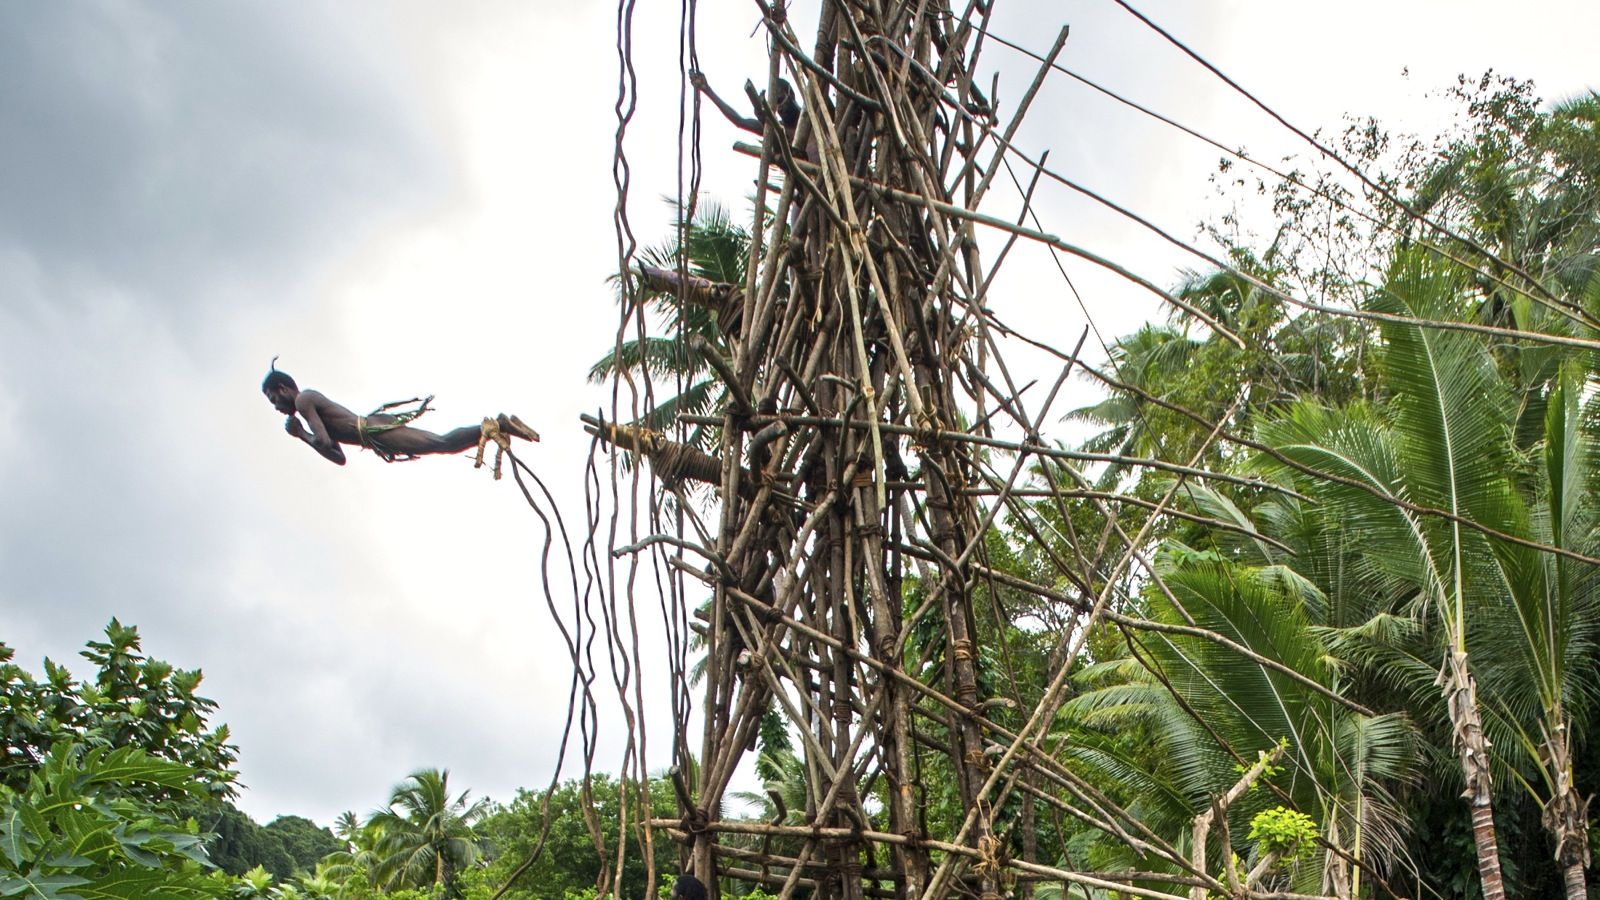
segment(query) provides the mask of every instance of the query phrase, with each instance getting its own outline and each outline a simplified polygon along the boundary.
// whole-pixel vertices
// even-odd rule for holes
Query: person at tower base
[[[701,881],[691,874],[683,874],[676,879],[671,894],[672,900],[707,900],[707,887]]]
[[[273,366],[261,384],[262,392],[276,410],[286,415],[285,429],[290,436],[302,441],[333,463],[344,466],[346,458],[341,445],[361,446],[372,450],[387,462],[427,455],[454,454],[480,446],[484,438],[484,429],[492,425],[499,433],[530,441],[539,441],[539,435],[514,415],[500,414],[482,424],[457,428],[441,435],[412,426],[408,423],[427,410],[427,400],[414,410],[390,412],[394,403],[366,416],[357,414],[318,391],[300,388],[290,374],[275,369],[275,357]]]

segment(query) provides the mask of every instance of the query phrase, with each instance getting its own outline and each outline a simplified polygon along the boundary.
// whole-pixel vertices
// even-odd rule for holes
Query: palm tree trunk
[[[1546,803],[1543,813],[1543,825],[1550,831],[1556,842],[1555,860],[1563,870],[1568,900],[1587,900],[1585,869],[1590,861],[1587,820],[1587,801],[1574,789],[1570,743],[1563,712],[1558,708],[1546,716],[1549,720],[1557,722],[1553,734],[1546,732],[1544,746],[1545,761],[1553,778],[1552,798]]]
[[[1452,650],[1440,677],[1466,785],[1464,796],[1470,804],[1474,839],[1484,900],[1504,900],[1505,892],[1499,858],[1493,811],[1493,794],[1488,741],[1483,732],[1474,679],[1464,650]]]
[[[1586,900],[1587,896],[1586,882],[1583,864],[1574,864],[1566,867],[1564,871],[1564,878],[1567,896],[1568,900]]]

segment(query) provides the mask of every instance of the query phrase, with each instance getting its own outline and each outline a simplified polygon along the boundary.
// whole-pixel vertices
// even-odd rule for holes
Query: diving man
[[[357,445],[371,449],[387,462],[433,454],[453,454],[477,447],[484,441],[484,427],[493,424],[500,434],[537,442],[540,436],[517,417],[502,414],[479,425],[461,427],[442,435],[409,426],[409,422],[427,410],[426,400],[415,410],[390,413],[394,403],[366,416],[359,415],[314,389],[300,390],[291,375],[275,369],[275,363],[262,384],[262,392],[275,409],[287,416],[285,427],[288,434],[303,441],[331,462],[343,466],[347,460],[340,444]]]

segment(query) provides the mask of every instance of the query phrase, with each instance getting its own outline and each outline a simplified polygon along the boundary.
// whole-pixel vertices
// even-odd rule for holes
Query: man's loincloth
[[[356,415],[356,434],[359,442],[362,447],[373,451],[386,462],[393,462],[398,455],[393,449],[386,446],[383,441],[383,435],[395,426],[387,424],[375,424],[368,421],[368,416]]]
[[[433,395],[427,397],[386,403],[365,416],[356,415],[356,435],[361,446],[374,452],[386,462],[406,461],[419,458],[414,454],[398,450],[384,443],[384,434],[405,426],[429,411]],[[389,421],[374,423],[369,419],[381,415]],[[411,404],[417,404],[413,409],[400,409]]]

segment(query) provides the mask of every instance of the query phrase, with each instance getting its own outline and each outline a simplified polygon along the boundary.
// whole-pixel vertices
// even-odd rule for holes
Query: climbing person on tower
[[[515,416],[503,414],[485,419],[481,425],[460,427],[442,435],[409,426],[410,422],[427,411],[431,398],[388,404],[363,417],[317,391],[299,389],[292,376],[275,368],[276,357],[262,384],[263,393],[274,408],[288,416],[284,425],[288,434],[305,442],[328,460],[342,466],[347,461],[340,444],[358,445],[372,450],[387,462],[410,459],[429,454],[454,454],[476,447],[480,448],[490,440],[504,447],[504,435],[538,442],[540,436]],[[399,410],[414,403],[415,408]]]

